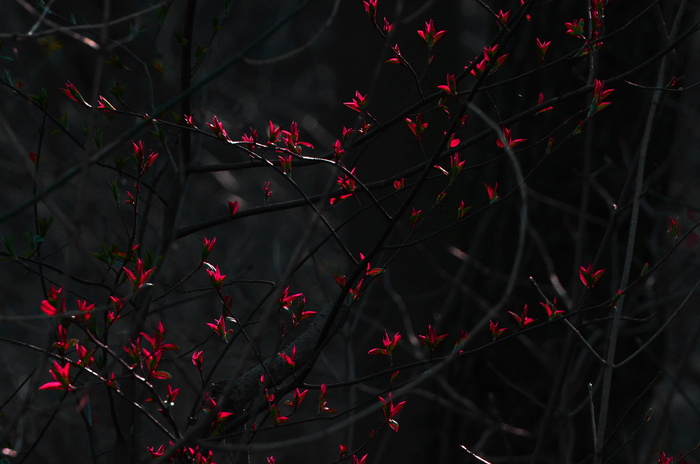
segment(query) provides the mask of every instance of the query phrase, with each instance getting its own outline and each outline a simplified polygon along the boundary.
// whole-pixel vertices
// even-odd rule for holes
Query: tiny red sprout
[[[203,355],[204,357],[203,351],[194,351],[192,355],[192,362],[198,370],[200,372],[202,372],[203,364]]]
[[[547,145],[545,152],[546,155],[550,154],[554,146],[554,137],[549,137]]]
[[[208,326],[223,339],[226,340],[227,336],[231,333],[233,333],[233,329],[226,329],[225,317],[223,315],[216,319],[214,323],[207,323]]]
[[[342,459],[347,455],[348,450],[348,446],[345,444],[340,444],[339,447],[339,459],[343,460]]]
[[[431,352],[434,352],[438,345],[444,341],[444,339],[450,334],[444,334],[438,335],[437,332],[433,326],[429,324],[428,327],[427,335],[418,335],[418,337],[424,345],[425,345],[429,348]]]
[[[194,121],[194,119],[192,115],[190,115],[184,114],[183,117],[186,125],[192,128],[196,129],[197,127]]]
[[[455,347],[457,347],[458,346],[468,338],[468,332],[464,330],[462,330],[461,329],[460,334],[456,342],[455,343]]]
[[[594,270],[593,267],[593,263],[589,263],[587,269],[580,265],[580,269],[579,276],[581,281],[588,289],[592,289],[602,277],[606,271],[606,269]]]
[[[526,141],[528,139],[517,139],[513,140],[510,129],[503,127],[503,137],[506,141],[509,147],[514,147]],[[496,144],[500,149],[505,147],[500,137],[496,139]]]
[[[543,104],[545,99],[544,94],[543,92],[540,92],[538,96],[537,104],[538,106]],[[553,108],[552,106],[548,106],[539,110],[536,114],[538,114],[546,112],[552,110]]]
[[[679,217],[669,217],[669,227],[667,231],[668,234],[673,240],[677,240],[678,238],[680,222],[679,221]]]
[[[207,257],[208,257],[216,243],[216,237],[210,240],[205,236],[203,239],[203,245],[201,255],[201,262],[202,264]]]
[[[257,131],[253,128],[251,126],[251,135],[245,134],[243,134],[241,138],[243,142],[246,142],[246,148],[252,152],[256,151],[255,150],[258,136]]]
[[[333,144],[333,152],[334,160],[339,163],[342,159],[345,153],[345,151],[343,147],[343,142],[339,139],[337,139]]]
[[[393,45],[391,49],[395,56],[392,58],[386,60],[385,63],[390,64],[403,64],[403,62],[401,52],[398,44]]]
[[[408,127],[415,137],[417,141],[421,141],[423,134],[428,127],[429,123],[422,120],[422,115],[423,114],[419,113],[415,116],[415,120],[408,118],[405,119]]]
[[[291,176],[292,168],[292,155],[284,156],[279,155],[278,157],[284,174],[288,176]]]
[[[84,314],[82,314],[82,320],[85,321],[89,320],[91,317],[91,313],[95,307],[95,304],[90,304],[86,301],[82,300],[77,300],[77,309]]]
[[[384,348],[374,348],[368,351],[368,354],[373,355],[383,355],[391,358],[394,350],[402,337],[399,332],[394,333],[393,337],[389,337],[388,333],[386,330],[382,342]]]
[[[279,139],[281,131],[281,128],[274,125],[272,121],[269,121],[268,140],[268,144],[272,144],[276,143]]]
[[[470,74],[476,77],[478,77],[482,75],[485,70],[489,60],[488,59],[484,58],[476,64],[474,68],[471,69]]]
[[[613,89],[605,89],[604,81],[596,79],[594,82],[593,99],[589,111],[588,118],[601,111],[612,103],[603,101],[615,90]]]
[[[613,297],[611,303],[610,307],[616,307],[616,306],[618,302],[624,294],[625,293],[620,290],[622,289],[618,289],[616,293]]]
[[[485,60],[489,61],[493,60],[496,56],[498,48],[499,48],[499,44],[494,44],[493,46],[489,47],[485,47],[483,48],[484,58]]]
[[[180,388],[173,389],[171,385],[169,383],[167,387],[166,402],[171,406],[173,406],[175,401],[181,390]]]
[[[362,458],[358,458],[356,455],[352,455],[352,464],[366,464],[366,459],[367,461],[368,454],[365,454]]]
[[[489,326],[493,341],[497,340],[509,329],[505,328],[500,328],[498,322],[495,322],[491,320],[489,322]]]
[[[288,310],[293,302],[299,298],[303,298],[304,294],[300,293],[289,295],[289,286],[284,288],[281,296],[276,300],[279,306],[279,310],[283,309]]]
[[[457,216],[458,220],[464,217],[472,208],[471,206],[465,206],[464,200],[460,200],[460,201],[457,212]]]
[[[358,91],[355,92],[355,97],[353,97],[352,101],[348,102],[344,102],[345,106],[357,112],[363,113],[365,107],[367,103],[366,101],[367,95],[363,96]]]
[[[447,74],[446,79],[446,84],[442,85],[438,85],[437,88],[452,96],[457,96],[456,80],[454,74]]]
[[[309,148],[313,148],[312,144],[307,142],[303,142],[299,140],[299,135],[298,122],[292,121],[290,125],[290,131],[282,131],[282,139],[285,144],[289,150],[296,154],[301,154],[303,145]],[[290,156],[290,163],[291,161],[291,154]]]
[[[484,183],[490,203],[494,203],[500,199],[500,197],[498,193],[498,183],[496,182],[494,186]]]
[[[435,203],[436,205],[440,205],[445,199],[447,195],[447,193],[446,191],[442,191],[436,198]]]
[[[280,357],[281,357],[288,366],[290,369],[294,370],[296,366],[296,352],[297,350],[296,345],[292,347],[291,355],[287,355],[286,353],[282,352],[278,353]]]
[[[39,156],[38,155],[36,152],[30,152],[29,151],[28,156],[30,160],[33,164],[37,164]]]
[[[566,22],[565,25],[566,29],[566,34],[580,38],[585,39],[584,30],[585,24],[583,18],[578,20],[574,20],[571,22]]]
[[[377,4],[378,0],[364,0],[363,3],[365,11],[367,15],[374,25],[375,23],[376,25],[376,16]]]
[[[511,311],[507,311],[515,320],[518,325],[519,330],[522,330],[536,321],[534,319],[528,316],[528,306],[529,305],[525,304],[522,311],[520,315],[517,314]]]
[[[383,20],[382,33],[383,31],[384,35],[388,35],[393,29],[394,26],[388,21],[386,17],[384,17]]]
[[[551,302],[547,301],[548,302],[540,302],[540,304],[545,310],[547,314],[549,320],[552,320],[560,316],[566,312],[563,310],[558,310],[556,302],[556,296]]]
[[[228,205],[230,214],[231,216],[235,215],[238,211],[239,209],[239,205],[238,201],[228,201]]]
[[[502,27],[502,25],[507,23],[510,13],[510,11],[502,12],[504,11],[499,9],[499,11],[496,15],[496,16],[498,20],[499,27]]]
[[[101,94],[98,98],[98,109],[101,109],[106,112],[115,112],[116,108],[104,97]]]
[[[58,390],[73,391],[74,389],[70,382],[70,364],[69,362],[62,366],[55,360],[52,367],[49,371],[55,382],[49,382],[44,384],[39,387],[40,390],[45,390],[49,389],[54,390]]]
[[[337,414],[337,411],[329,407],[327,404],[326,395],[327,397],[327,387],[325,383],[320,386],[319,409],[320,412],[328,412],[333,414]]]
[[[454,183],[456,180],[466,162],[465,160],[460,160],[460,156],[459,153],[455,153],[450,156],[450,183]],[[459,142],[459,140],[456,141]]]
[[[671,456],[667,456],[665,452],[662,452],[658,459],[658,464],[673,464],[673,457]]]
[[[86,107],[90,108],[92,106],[87,103],[75,86],[69,81],[65,83],[65,87],[60,89],[64,94],[73,100],[81,104]]]
[[[384,415],[385,421],[396,433],[399,429],[399,423],[393,418],[402,410],[406,403],[406,401],[394,405],[392,395],[392,393],[389,393],[388,400],[381,397],[378,398],[382,404],[382,410]]]
[[[551,41],[543,41],[538,38],[536,38],[538,56],[540,61],[543,61],[548,51],[550,44],[551,46]]]
[[[354,131],[354,129],[345,127],[343,127],[342,132],[341,139],[343,143],[346,143]]]
[[[226,277],[226,275],[221,274],[220,269],[218,265],[212,268],[210,264],[206,270],[207,273],[214,287],[218,291],[220,291],[224,281]]]
[[[433,19],[428,20],[430,21],[425,22],[425,26],[423,30],[418,30],[417,32],[420,37],[425,41],[429,48],[431,48],[444,36],[447,31],[445,30],[440,31],[436,31]]]
[[[393,182],[393,186],[396,190],[400,190],[404,188],[405,186],[405,178],[400,178],[402,179],[396,180]]]
[[[145,151],[143,141],[134,142],[132,140],[133,156],[136,161],[139,174],[142,175],[150,168],[158,157],[158,153],[154,153],[152,150],[148,156],[145,155]]]
[[[223,141],[230,142],[231,140],[223,126],[223,123],[218,119],[216,115],[214,115],[211,123],[207,123],[207,125],[211,130],[217,138]]]
[[[138,257],[135,270],[133,272],[125,267],[123,269],[127,277],[133,286],[134,290],[137,290],[147,283],[148,280],[151,275],[156,269],[155,267],[144,271],[144,265],[142,260]]]
[[[420,219],[421,213],[422,215],[422,210],[417,210],[414,206],[410,215],[409,220],[411,227],[415,227]]]
[[[276,464],[276,462],[274,456],[270,456],[266,458],[267,462],[267,464]]]
[[[296,410],[301,404],[305,398],[308,392],[308,389],[301,391],[297,388],[296,388],[294,394],[294,396],[293,400],[286,400],[285,404],[292,407]]]

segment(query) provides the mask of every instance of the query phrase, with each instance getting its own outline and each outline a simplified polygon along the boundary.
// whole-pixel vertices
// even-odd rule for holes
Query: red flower
[[[437,335],[437,331],[429,323],[427,335],[418,335],[418,336],[422,343],[426,345],[433,353],[437,347],[449,334]]]
[[[362,113],[364,112],[364,109],[367,103],[366,101],[367,95],[364,96],[359,93],[359,91],[355,91],[355,97],[349,102],[345,102],[344,105],[353,110]]]
[[[593,268],[593,264],[590,262],[587,268],[580,266],[580,270],[579,275],[581,281],[587,288],[592,289],[602,277],[606,270],[607,269],[603,269],[595,271]]]
[[[396,433],[399,429],[399,423],[393,418],[402,410],[406,403],[406,401],[404,401],[395,405],[393,403],[392,395],[390,392],[386,401],[383,397],[379,397],[379,399],[382,404],[382,410],[384,415],[385,421]]]
[[[430,21],[425,22],[425,26],[423,30],[418,30],[417,32],[420,37],[425,41],[429,48],[432,48],[444,35],[448,31],[444,30],[440,31],[436,31],[434,24],[433,19],[428,20]]]

